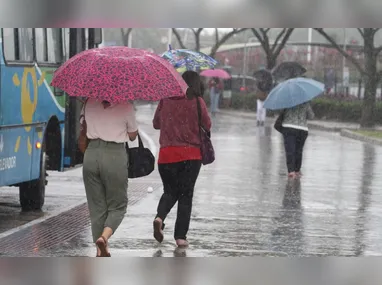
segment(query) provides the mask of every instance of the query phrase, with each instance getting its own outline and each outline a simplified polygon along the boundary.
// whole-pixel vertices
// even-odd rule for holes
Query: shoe
[[[189,246],[189,245],[188,241],[184,239],[178,239],[177,238],[176,243],[178,247],[184,247],[182,248],[187,247]]]
[[[298,177],[302,177],[303,175],[300,171],[298,172],[296,172],[296,174]]]
[[[257,122],[257,126],[260,126],[260,122],[258,120]]]
[[[262,122],[261,121],[260,126],[264,126],[265,124],[266,123]]]
[[[164,225],[162,220],[158,218],[156,218],[153,223],[154,237],[159,243],[162,243],[163,241],[164,237],[163,233]]]

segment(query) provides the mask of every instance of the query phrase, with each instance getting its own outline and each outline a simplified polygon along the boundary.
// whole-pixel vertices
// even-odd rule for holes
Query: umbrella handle
[[[172,49],[172,47],[170,43],[169,45],[169,51],[173,50]]]

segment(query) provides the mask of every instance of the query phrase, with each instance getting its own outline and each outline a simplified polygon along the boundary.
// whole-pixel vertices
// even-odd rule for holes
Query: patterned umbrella
[[[212,69],[219,63],[216,60],[209,56],[203,53],[185,49],[179,49],[173,50],[170,45],[169,50],[162,54],[162,58],[163,58],[170,62],[175,68],[179,72],[183,72],[188,70],[197,71]]]
[[[165,98],[185,96],[185,93],[188,87],[180,75],[168,62],[159,56],[144,50],[125,47],[111,46],[93,49],[82,52],[73,57],[66,62],[55,72],[51,85],[67,92],[70,96],[91,98],[95,99],[106,100],[113,103],[118,103],[131,100],[136,100],[157,101]]]

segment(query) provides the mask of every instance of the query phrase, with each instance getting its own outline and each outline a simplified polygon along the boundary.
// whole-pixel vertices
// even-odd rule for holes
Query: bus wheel
[[[22,210],[25,211],[34,211],[41,210],[44,204],[45,200],[45,188],[47,183],[46,178],[47,174],[46,171],[46,167],[47,159],[45,142],[44,140],[42,147],[41,153],[40,168],[40,176],[38,180],[35,180],[21,184],[19,188],[19,198]]]

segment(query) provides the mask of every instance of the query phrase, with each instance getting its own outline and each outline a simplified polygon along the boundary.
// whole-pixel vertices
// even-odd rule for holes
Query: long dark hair
[[[187,71],[183,73],[182,77],[189,87],[187,91],[187,95],[189,98],[198,97],[202,97],[203,93],[203,89],[202,84],[200,77],[198,73],[193,71]]]

